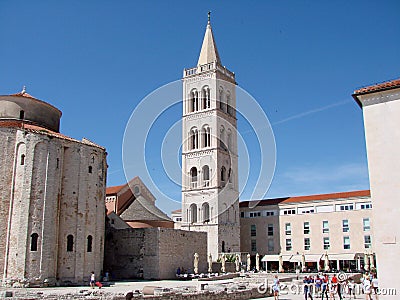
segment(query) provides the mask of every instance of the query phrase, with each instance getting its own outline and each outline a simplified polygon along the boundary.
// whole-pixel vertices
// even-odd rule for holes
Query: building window
[[[250,218],[261,217],[261,212],[250,212],[249,215]]]
[[[227,147],[225,143],[225,129],[222,125],[220,131],[220,136],[219,145],[221,149],[226,150],[227,150]]]
[[[189,135],[189,150],[199,149],[198,148],[198,131],[195,127],[191,129]]]
[[[209,167],[210,166],[207,165],[203,166],[202,170],[203,176],[203,187],[209,187],[210,185],[210,180]]]
[[[22,153],[20,161],[20,165],[24,165],[25,163],[25,155],[23,154]]]
[[[24,119],[24,110],[20,110],[20,115],[19,119]]]
[[[268,224],[267,227],[268,236],[273,236],[274,232],[273,227],[274,229],[273,224]]]
[[[67,238],[67,252],[71,252],[73,251],[74,241],[73,235],[68,235]]]
[[[92,243],[93,239],[91,235],[90,234],[87,238],[87,252],[92,252]]]
[[[227,147],[230,151],[232,148],[232,133],[230,129],[228,129],[227,136]]]
[[[88,173],[92,173],[92,166],[89,166],[88,169]]]
[[[285,234],[287,235],[291,235],[291,224],[290,223],[286,223],[285,226]]]
[[[368,218],[364,218],[363,221],[363,231],[370,231],[370,219]]]
[[[342,220],[342,224],[343,232],[349,232],[349,224],[348,220]]]
[[[191,218],[190,221],[192,223],[196,223],[197,221],[197,205],[195,204],[191,204],[190,209],[190,214]]]
[[[205,223],[210,221],[210,213],[209,204],[207,202],[202,205],[203,215],[203,222]]]
[[[323,246],[324,250],[329,250],[330,248],[330,241],[329,237],[324,237],[323,240]]]
[[[304,234],[309,234],[310,232],[310,226],[309,222],[304,222],[303,224]]]
[[[286,251],[291,251],[292,249],[292,243],[291,239],[286,239]]]
[[[274,240],[272,239],[268,239],[268,251],[274,251]]]
[[[370,203],[368,204],[361,204],[361,209],[371,209],[372,208],[372,204]]]
[[[30,250],[33,251],[37,251],[38,245],[38,235],[37,233],[33,233],[31,236],[31,245]]]
[[[350,249],[350,237],[346,236],[343,238],[344,244],[344,249]]]
[[[197,188],[197,169],[196,167],[192,167],[190,170],[191,186],[192,190],[194,188]]]
[[[340,208],[341,211],[353,210],[354,208],[353,204],[347,204],[345,205],[341,205]]]
[[[322,225],[322,229],[323,233],[329,233],[329,222],[327,221],[323,221]]]
[[[267,211],[266,214],[266,216],[274,216],[274,212],[272,211]]]
[[[256,225],[251,225],[251,235],[252,237],[256,236]]]
[[[190,104],[191,102],[190,108],[190,112],[193,112],[198,111],[198,92],[197,90],[193,90],[190,94]]]
[[[304,238],[304,250],[310,250],[310,238]]]
[[[245,216],[245,212],[241,212],[241,218],[244,218]]]
[[[365,249],[370,249],[371,247],[371,236],[369,235],[365,235],[364,238],[364,245]]]
[[[253,252],[257,251],[257,245],[256,240],[251,240],[251,251]]]
[[[202,90],[203,105],[203,109],[207,109],[210,108],[210,89],[208,87],[204,87]]]
[[[283,213],[285,215],[287,215],[296,214],[296,210],[294,209],[286,209],[288,210],[284,210]]]
[[[221,183],[223,186],[226,180],[226,169],[223,165],[221,169],[221,175],[220,173],[221,177]]]
[[[223,110],[224,110],[223,95],[223,91],[221,88],[219,91],[219,99],[220,109]]]
[[[211,131],[210,127],[206,126],[204,126],[202,132],[203,130],[203,146],[206,147],[210,147],[211,145]]]

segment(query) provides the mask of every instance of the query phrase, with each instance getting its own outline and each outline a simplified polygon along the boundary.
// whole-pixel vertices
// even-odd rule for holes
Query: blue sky
[[[196,65],[207,20],[207,11],[212,10],[212,25],[222,63],[235,72],[238,84],[255,98],[268,116],[275,134],[277,154],[276,172],[267,197],[336,192],[369,188],[362,111],[351,98],[352,91],[360,87],[400,77],[400,34],[400,1],[141,1],[0,1],[0,94],[10,94],[20,91],[25,84],[28,93],[52,104],[62,110],[61,132],[78,140],[85,136],[108,149],[108,185],[119,185],[125,182],[122,164],[122,141],[125,128],[133,109],[144,97],[159,87],[182,77],[182,70]],[[153,165],[157,184],[167,188],[172,197],[180,198],[180,188],[156,173],[162,166]],[[161,198],[158,206],[167,211],[178,208],[179,204],[163,203]],[[172,118],[179,120],[181,112],[178,106]],[[246,131],[246,124],[239,122],[239,131]],[[242,200],[247,199],[250,194],[243,193]],[[154,151],[154,162],[160,152]]]

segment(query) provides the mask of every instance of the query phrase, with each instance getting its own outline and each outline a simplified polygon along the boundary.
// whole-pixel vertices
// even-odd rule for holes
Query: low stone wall
[[[126,229],[110,229],[106,236],[104,271],[108,271],[112,275],[113,279],[150,279],[148,280],[172,279],[176,279],[176,272],[178,267],[183,268],[193,274],[193,269],[194,253],[198,253],[199,257],[199,273],[205,273],[207,270],[207,234],[203,232],[186,231],[167,228],[130,228]]]

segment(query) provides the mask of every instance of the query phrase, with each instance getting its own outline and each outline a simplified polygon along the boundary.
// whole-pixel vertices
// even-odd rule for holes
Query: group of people
[[[305,276],[303,280],[303,287],[305,300],[313,300],[313,297],[329,300],[335,300],[336,295],[338,296],[338,300],[343,300],[345,292],[348,295],[349,299],[356,299],[356,294],[364,294],[366,300],[373,300],[372,295],[372,290],[375,295],[375,299],[378,299],[378,281],[376,274],[366,273],[361,277],[361,286],[358,286],[353,279],[342,279],[340,280],[336,274],[330,276],[327,274],[318,274],[315,276]],[[280,284],[278,276],[276,275],[273,282],[272,289],[274,296],[274,300],[279,300]]]

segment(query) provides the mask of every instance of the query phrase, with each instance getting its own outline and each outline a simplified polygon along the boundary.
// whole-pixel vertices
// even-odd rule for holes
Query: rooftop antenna
[[[19,93],[23,94],[26,93],[26,87],[24,84],[22,91]]]
[[[208,11],[208,24],[210,24],[210,21],[211,11]]]

